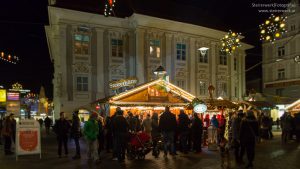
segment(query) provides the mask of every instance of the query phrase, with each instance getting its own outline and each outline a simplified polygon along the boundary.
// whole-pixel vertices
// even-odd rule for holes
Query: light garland
[[[287,32],[285,28],[286,27],[286,23],[285,22],[287,17],[277,16],[276,16],[272,14],[263,24],[259,25],[260,31],[260,40],[267,42],[275,43],[273,42],[283,36],[283,34]]]
[[[221,51],[224,52],[231,54],[232,52],[236,50],[236,48],[240,47],[241,46],[240,39],[241,34],[239,33],[232,32],[230,29],[226,36],[223,36],[225,37],[221,39],[222,46]]]
[[[113,12],[113,7],[115,6],[116,0],[106,0],[104,11],[104,16],[106,17],[111,16],[111,15]]]
[[[1,52],[0,55],[0,59],[6,62],[14,64],[18,64],[16,63],[20,60],[19,59],[17,56],[13,56],[9,54],[8,55],[3,52]]]

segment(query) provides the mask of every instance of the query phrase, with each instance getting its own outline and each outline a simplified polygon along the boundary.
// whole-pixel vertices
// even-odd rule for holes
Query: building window
[[[221,96],[226,96],[227,94],[227,83],[223,82],[219,82],[218,85],[218,92],[217,90],[218,94],[217,92],[219,98],[220,95]]]
[[[285,55],[285,47],[283,46],[279,47],[278,48],[278,57],[281,57]]]
[[[278,88],[280,89],[276,89],[276,95],[278,96],[282,96],[283,92],[284,89],[282,88]]]
[[[111,40],[112,50],[112,57],[123,57],[123,41],[119,39],[113,39]]]
[[[292,25],[291,26],[291,31],[294,31],[296,29],[296,25],[294,24]]]
[[[238,70],[237,69],[237,58],[234,58],[234,71]]]
[[[159,58],[160,58],[161,53],[160,42],[159,40],[150,40],[150,57]]]
[[[278,80],[286,79],[285,78],[285,69],[279,69],[278,72]]]
[[[201,95],[205,95],[203,96],[207,95],[207,90],[208,90],[207,86],[205,82],[200,82],[200,90],[199,94]]]
[[[203,54],[201,54],[200,50],[199,52],[199,62],[202,63],[208,63],[208,50]]]
[[[226,52],[224,52],[220,51],[219,56],[219,64],[222,65],[227,65],[227,57]]]
[[[79,33],[79,32],[74,34],[74,53],[76,54],[83,55],[87,55],[89,54],[90,42],[90,36],[88,34],[84,33]]]
[[[186,59],[186,44],[184,44],[178,43],[176,46],[177,60],[180,60],[185,61]]]
[[[77,91],[88,91],[88,77],[77,77],[77,82],[76,80],[77,84]]]
[[[183,80],[177,80],[177,86],[183,89],[185,89],[185,81]]]

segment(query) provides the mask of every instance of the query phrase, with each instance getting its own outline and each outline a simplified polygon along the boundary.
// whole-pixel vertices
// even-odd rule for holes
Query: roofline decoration
[[[300,99],[298,99],[298,100],[294,102],[285,108],[286,110],[290,110],[298,104],[300,104]]]

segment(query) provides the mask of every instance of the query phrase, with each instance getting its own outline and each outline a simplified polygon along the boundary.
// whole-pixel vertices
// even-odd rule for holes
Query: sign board
[[[0,89],[0,102],[6,102],[6,90],[4,89]]]
[[[20,93],[18,92],[7,92],[7,100],[16,101],[20,100]]]
[[[20,101],[13,101],[7,100],[6,105],[6,112],[11,113],[12,113],[17,117],[21,116],[20,115],[20,107],[21,109]]]
[[[113,81],[109,83],[109,84],[110,89],[114,89],[113,90],[123,87],[130,86],[134,86],[136,85],[138,81],[137,78],[129,78],[127,79],[122,79],[117,81]]]
[[[25,119],[27,120],[20,120],[16,127],[16,159],[18,159],[18,156],[21,155],[25,155],[40,154],[40,159],[41,157],[41,144],[40,127],[39,123],[35,120],[31,120]]]

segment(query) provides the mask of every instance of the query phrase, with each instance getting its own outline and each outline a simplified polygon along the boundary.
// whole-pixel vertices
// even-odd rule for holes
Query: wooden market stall
[[[291,114],[292,115],[293,115],[300,112],[300,99],[294,102],[288,106],[286,107],[286,111],[290,112]]]
[[[103,109],[107,110],[106,115],[110,116],[114,114],[117,107],[121,107],[122,110],[124,110],[125,114],[129,111],[135,114],[151,114],[154,112],[160,113],[164,111],[165,106],[170,106],[170,111],[176,114],[179,114],[180,109],[184,109],[188,114],[191,113],[191,110],[187,110],[186,107],[195,97],[195,96],[178,87],[163,79],[158,79],[147,83],[143,84],[132,89],[111,97],[100,99],[93,103],[95,107],[96,106],[100,106],[102,110]]]

